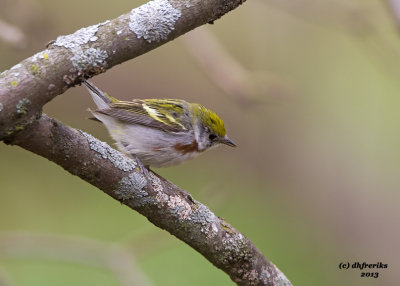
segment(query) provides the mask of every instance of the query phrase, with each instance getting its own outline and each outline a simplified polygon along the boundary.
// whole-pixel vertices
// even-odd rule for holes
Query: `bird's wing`
[[[143,99],[145,100],[122,101],[114,102],[110,104],[109,108],[97,110],[94,111],[96,112],[110,116],[120,121],[133,124],[136,124],[159,129],[170,132],[184,132],[190,130],[191,123],[190,116],[188,109],[188,103],[182,100],[160,99]]]

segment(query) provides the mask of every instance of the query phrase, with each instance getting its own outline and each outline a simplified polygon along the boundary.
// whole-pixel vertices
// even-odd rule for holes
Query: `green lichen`
[[[15,81],[11,81],[10,84],[14,87],[16,87],[18,84],[18,82],[14,80]]]
[[[43,53],[42,55],[45,60],[48,60],[49,59],[49,55],[47,53]]]
[[[41,109],[39,112],[37,112],[33,115],[27,119],[24,119],[22,123],[22,124],[11,127],[6,133],[5,131],[6,136],[10,136],[17,132],[24,130],[25,130],[25,128],[33,123],[41,117],[42,111]]]
[[[32,75],[36,76],[40,73],[38,67],[34,64],[32,64],[30,70],[32,74]]]
[[[13,129],[6,132],[6,135],[9,136],[15,133],[16,132],[21,131],[25,129],[25,126],[23,125],[18,125],[13,128]]]

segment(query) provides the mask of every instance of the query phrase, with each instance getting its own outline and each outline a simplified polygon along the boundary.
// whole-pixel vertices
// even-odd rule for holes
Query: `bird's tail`
[[[91,95],[93,100],[97,106],[98,109],[107,109],[111,103],[119,101],[114,98],[110,96],[106,93],[102,91],[93,84],[90,82],[86,80],[83,81],[83,82],[89,91],[90,95]]]

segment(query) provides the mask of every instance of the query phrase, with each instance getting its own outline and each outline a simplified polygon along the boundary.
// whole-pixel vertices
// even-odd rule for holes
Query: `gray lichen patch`
[[[284,274],[272,263],[271,262],[271,266],[264,266],[261,268],[261,272],[258,278],[260,282],[261,280],[266,286],[268,283],[272,283],[272,285],[287,286],[292,286],[291,282],[290,282]]]
[[[188,219],[195,223],[200,224],[200,230],[207,238],[211,238],[217,235],[219,231],[218,226],[218,217],[212,212],[204,205],[200,203],[197,202],[194,208],[193,208],[189,218]]]
[[[74,67],[78,69],[79,70],[81,70],[88,66],[98,67],[99,66],[106,66],[107,64],[106,60],[108,56],[107,52],[98,48],[86,48],[76,47],[71,49],[73,55],[70,59]]]
[[[267,266],[264,266],[261,268],[261,272],[259,277],[260,281],[261,281],[266,285],[267,285],[271,275],[270,274],[267,269]]]
[[[28,111],[31,104],[30,100],[26,98],[22,98],[21,101],[20,99],[16,105],[16,111],[18,115],[18,116],[22,116],[26,114]]]
[[[181,196],[175,195],[177,196],[169,196],[169,198],[167,204],[170,210],[171,211],[182,219],[189,219],[192,212],[191,206],[190,206],[188,202],[180,197]]]
[[[2,103],[0,103],[0,113],[2,111],[4,107]]]
[[[149,175],[150,181],[153,191],[157,192],[156,193],[156,198],[155,196],[156,202],[156,204],[160,207],[168,203],[169,197],[165,192],[164,194],[164,189],[161,181],[159,177],[158,177],[152,172],[150,172]]]
[[[109,20],[105,21],[105,22],[87,27],[81,29],[72,34],[64,36],[59,36],[53,44],[53,45],[68,48],[73,54],[70,60],[76,69],[81,70],[88,66],[94,67],[105,66],[107,65],[106,59],[108,58],[107,52],[98,48],[89,47],[88,43],[97,41],[98,37],[96,34],[100,26],[104,25],[110,22]],[[42,54],[43,58],[48,58],[48,54]]]
[[[244,272],[242,278],[243,280],[250,281],[251,284],[249,285],[257,285],[258,277],[259,276],[257,271],[254,269],[252,269],[252,270]]]
[[[192,214],[192,210],[191,206],[185,199],[178,195],[170,195],[165,194],[162,185],[161,180],[157,176],[151,173],[149,175],[152,188],[156,193],[156,201],[159,206],[167,205],[170,212],[181,219],[186,220],[191,220],[190,215]]]
[[[289,281],[282,271],[281,271],[274,265],[273,265],[277,274],[273,279],[274,283],[274,285],[285,286],[292,286],[291,282]]]
[[[9,71],[11,72],[12,71],[20,69],[22,66],[21,64],[17,64],[15,65],[12,67],[11,67]]]
[[[151,178],[151,183],[152,187],[155,192],[159,193],[163,192],[163,189],[161,181],[153,172],[149,172],[150,180]]]
[[[79,130],[80,133],[86,137],[89,144],[90,149],[98,153],[101,158],[109,160],[115,167],[126,172],[134,170],[136,167],[136,163],[131,159],[125,156],[121,153],[113,149],[107,144],[95,138],[91,135]]]
[[[199,223],[203,226],[205,226],[217,220],[217,218],[214,213],[213,213],[204,205],[200,203],[197,203],[197,206],[195,207],[193,212],[190,218],[193,222],[198,223]]]
[[[100,26],[104,25],[110,22],[109,20],[105,21],[105,22],[94,25],[88,27],[82,28],[78,30],[74,33],[69,35],[61,36],[57,37],[56,41],[53,44],[53,45],[67,48],[71,49],[88,43],[96,41],[98,38],[96,34]]]
[[[240,260],[248,261],[253,257],[248,247],[246,238],[240,233],[237,232],[232,234],[228,233],[225,233],[226,237],[223,239],[223,244],[224,246],[220,254],[222,259],[225,264],[235,263]]]
[[[186,8],[190,8],[191,6],[191,4],[189,0],[185,1],[185,6]]]
[[[138,39],[143,38],[148,42],[158,42],[162,40],[166,40],[170,32],[174,30],[176,21],[181,17],[181,11],[175,8],[166,0],[153,0],[131,11],[130,16],[129,29],[136,35]]]
[[[127,177],[124,177],[120,182],[118,187],[115,193],[118,199],[123,201],[131,199],[136,199],[138,204],[140,200],[141,199],[148,196],[148,194],[143,188],[147,185],[147,181],[145,177],[141,174],[136,172],[131,174]]]
[[[8,70],[1,73],[2,77],[5,77],[12,81],[17,82],[19,81],[19,78],[21,70],[23,66],[20,64],[16,64]],[[11,84],[14,86],[16,86],[17,85]]]

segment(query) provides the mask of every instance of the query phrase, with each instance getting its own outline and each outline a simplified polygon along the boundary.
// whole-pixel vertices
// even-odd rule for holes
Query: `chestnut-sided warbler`
[[[120,101],[103,92],[88,81],[84,81],[98,109],[89,111],[106,126],[120,151],[126,154],[139,159],[144,166],[161,167],[175,165],[195,157],[202,152],[222,143],[233,147],[237,146],[227,137],[223,121],[219,116],[212,111],[197,103],[189,103],[183,100],[175,99],[135,99],[131,101]]]

